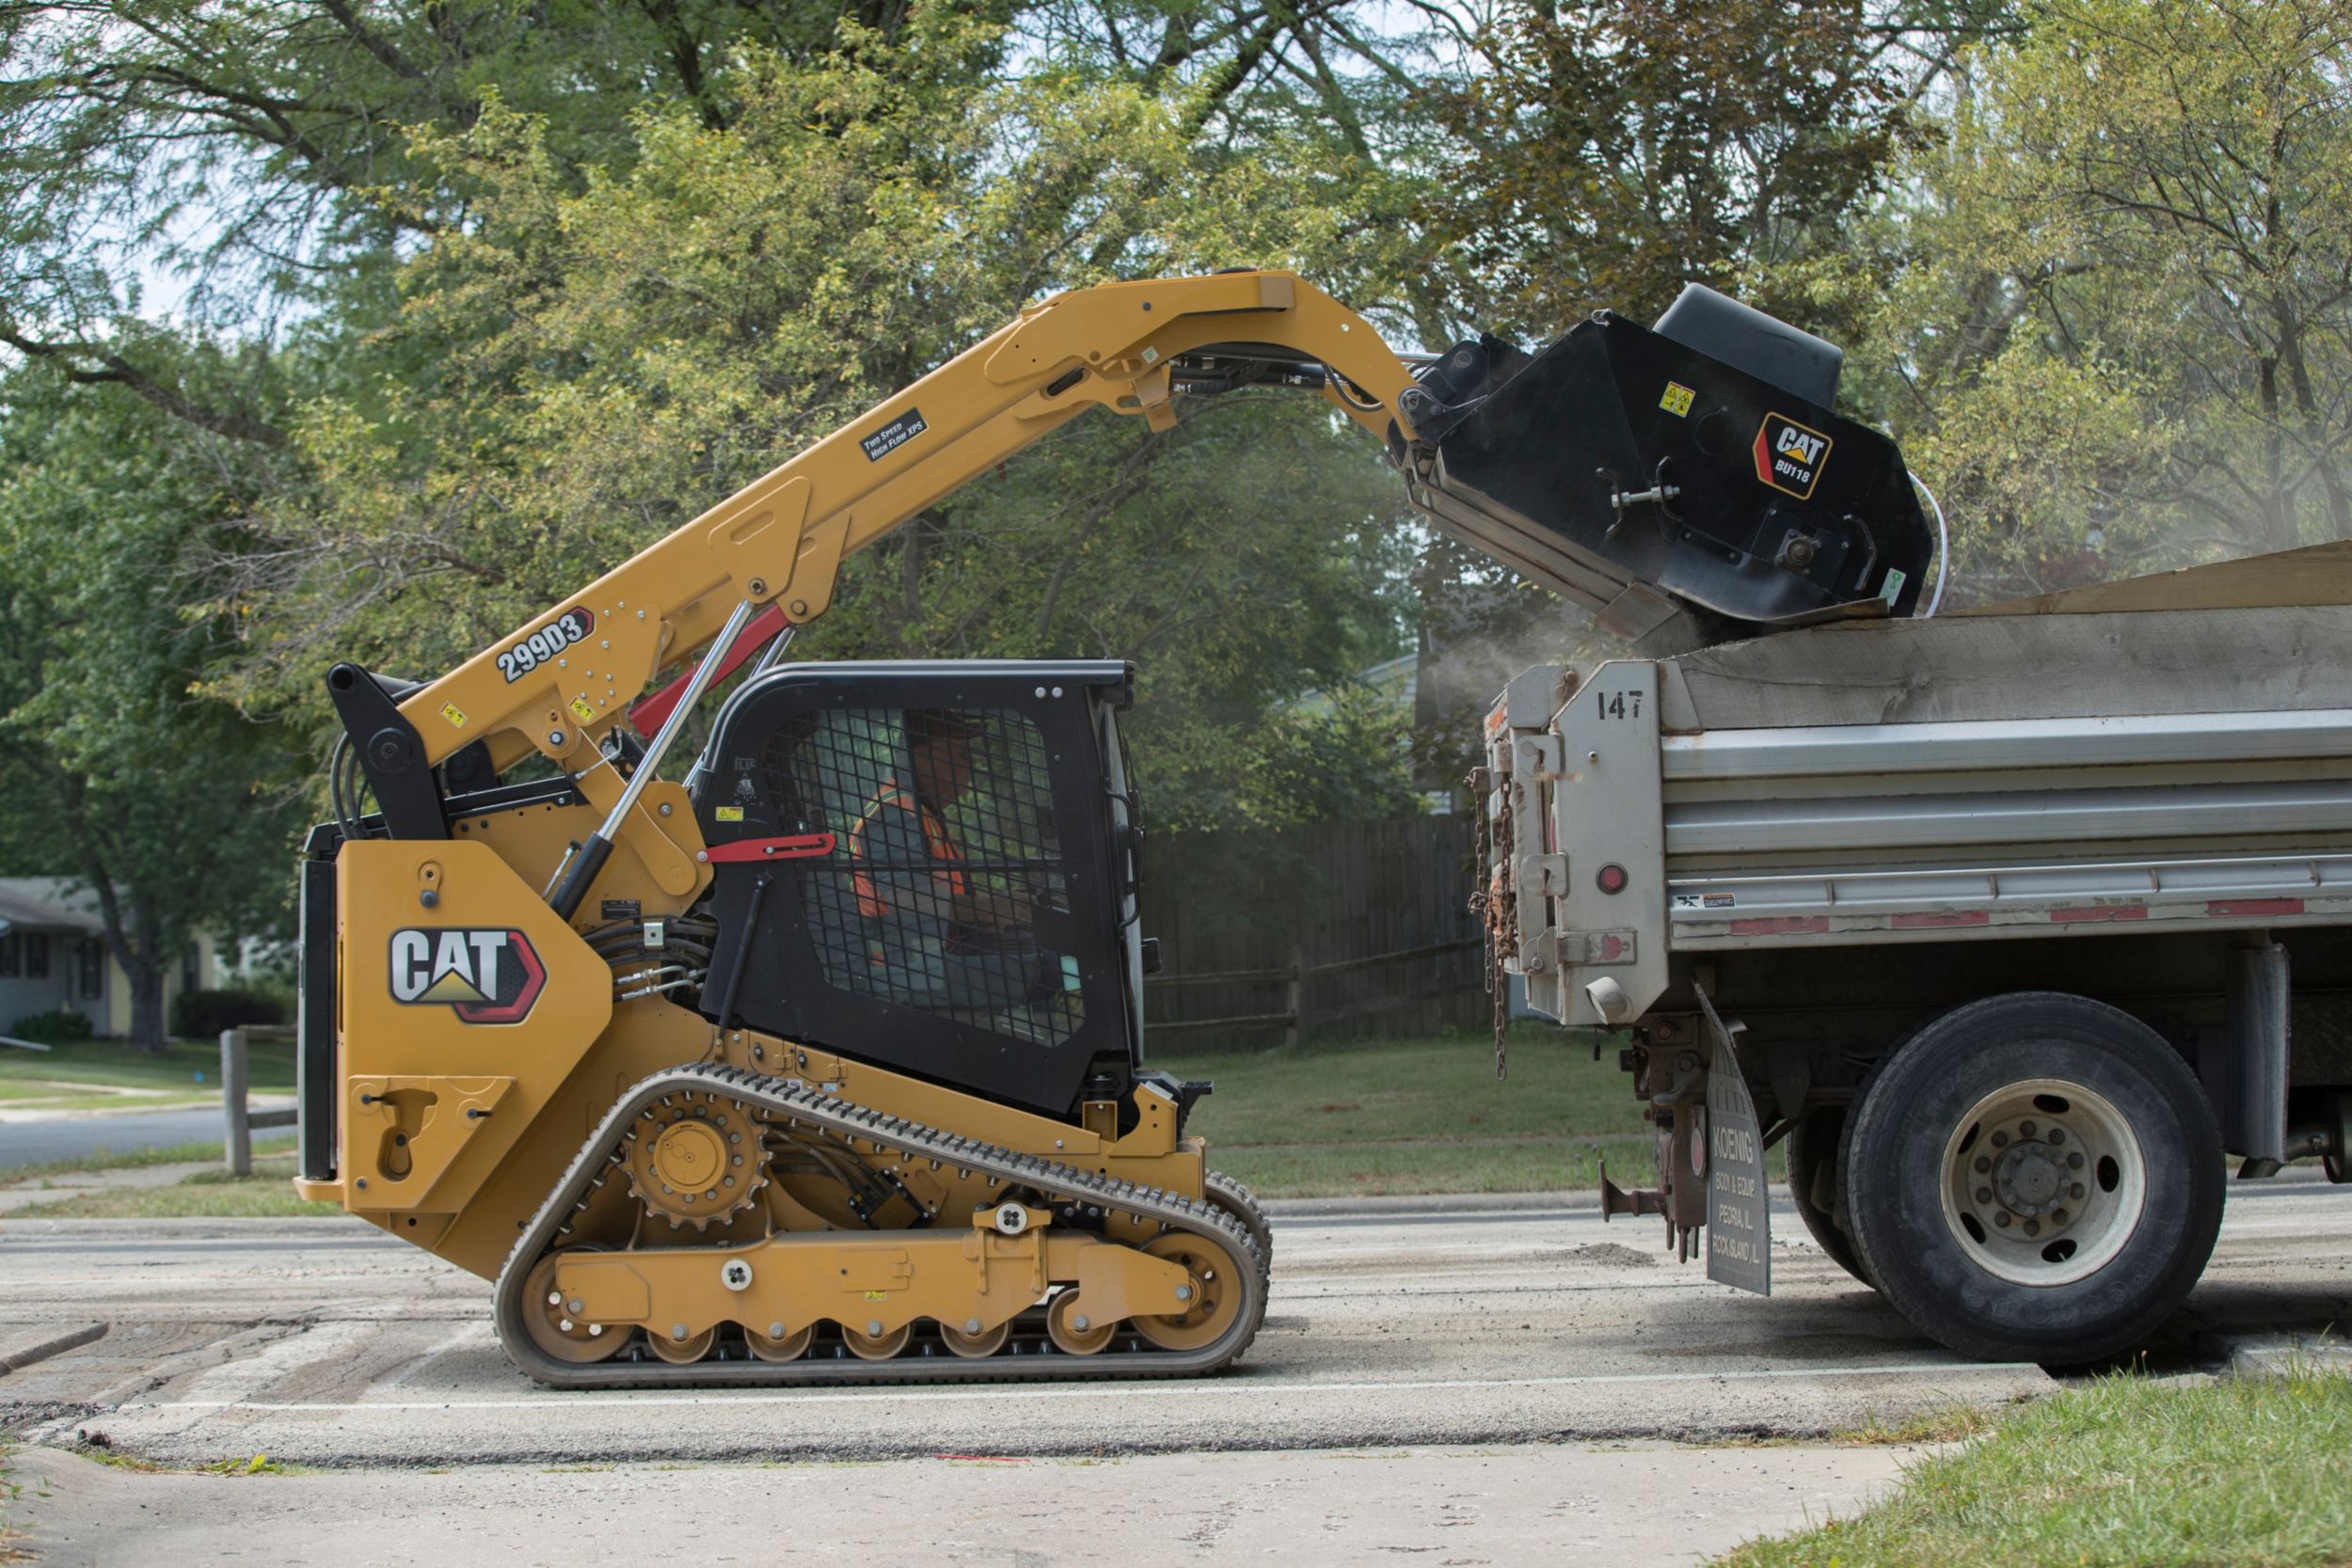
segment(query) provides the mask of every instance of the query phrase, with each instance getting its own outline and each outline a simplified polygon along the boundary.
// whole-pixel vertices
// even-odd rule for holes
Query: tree
[[[94,893],[107,945],[131,983],[131,1039],[152,1049],[163,1045],[165,976],[200,927],[228,936],[274,933],[282,924],[293,858],[291,794],[279,738],[199,689],[205,673],[230,643],[217,619],[188,619],[183,610],[201,532],[225,526],[257,479],[239,442],[205,435],[119,389],[93,397],[34,367],[0,382],[0,858],[13,873],[71,875]],[[200,383],[206,366],[174,367]]]
[[[263,508],[258,547],[227,561],[233,601],[256,607],[240,697],[316,720],[317,673],[332,652],[383,668],[433,671],[447,667],[993,328],[1041,292],[1121,274],[1200,270],[1269,255],[1311,259],[1338,227],[1306,173],[1271,152],[1200,151],[1186,124],[1191,103],[1103,82],[973,79],[971,24],[942,11],[893,40],[868,36],[817,61],[742,55],[732,124],[717,130],[677,108],[643,115],[630,170],[571,189],[539,120],[493,104],[469,132],[418,143],[450,186],[471,191],[461,222],[436,230],[401,276],[405,308],[383,352],[433,372],[315,400],[296,423],[295,447],[317,484]],[[1245,392],[1190,404],[1178,430],[1153,436],[1135,421],[1100,417],[930,512],[847,567],[842,594],[804,644],[814,656],[1076,654],[1149,658],[1139,745],[1163,721],[1173,738],[1154,793],[1188,821],[1227,813],[1246,731],[1283,695],[1335,681],[1400,647],[1401,499],[1377,452],[1312,397]]]
[[[1428,201],[1435,238],[1452,242],[1446,275],[1462,312],[1480,323],[1552,337],[1597,308],[1641,319],[1660,311],[1687,281],[1761,283],[1759,305],[1772,309],[1775,270],[1836,242],[1841,222],[1872,192],[1910,128],[1907,85],[1889,55],[1903,29],[1867,13],[1859,0],[1826,5],[1788,0],[1653,0],[1563,6],[1511,0],[1477,41],[1483,68],[1456,91],[1434,95],[1435,111],[1457,140],[1453,170]]]
[[[2352,486],[2343,470],[2352,404],[2352,12],[2331,0],[2055,0],[2025,8],[2026,33],[1970,58],[1943,148],[1920,150],[1860,263],[1878,320],[1864,369],[1955,518],[1965,588],[1989,598],[2352,534]]]

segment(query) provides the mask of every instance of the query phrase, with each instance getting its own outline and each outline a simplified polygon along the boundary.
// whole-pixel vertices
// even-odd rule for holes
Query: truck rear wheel
[[[1804,1227],[1826,1256],[1860,1282],[1876,1290],[1876,1285],[1864,1271],[1843,1218],[1841,1142],[1848,1113],[1844,1106],[1819,1106],[1801,1114],[1792,1123],[1785,1143],[1788,1178],[1793,1203]]]
[[[2165,1039],[2127,1014],[2080,996],[2020,992],[1965,1006],[1931,1023],[1879,1065],[1853,1112],[1845,1149],[1846,1205],[1858,1259],[1895,1307],[1923,1331],[1968,1356],[2068,1365],[2100,1361],[2137,1347],[2181,1304],[2200,1275],[2215,1243],[2223,1204],[2223,1155],[2216,1119],[2192,1072]]]

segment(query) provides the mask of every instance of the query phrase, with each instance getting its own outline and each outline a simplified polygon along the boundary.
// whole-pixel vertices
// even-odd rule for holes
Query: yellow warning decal
[[[440,714],[453,727],[462,729],[468,721],[468,716],[452,702],[445,702],[440,708]]]
[[[1660,401],[1660,407],[1678,418],[1687,416],[1694,398],[1693,388],[1670,381],[1666,386]]]
[[[575,714],[583,723],[592,722],[596,716],[596,710],[584,696],[573,698],[568,705]]]
[[[869,1290],[865,1292],[865,1299],[870,1302],[885,1302],[888,1298],[888,1291]]]
[[[741,822],[744,818],[743,807],[739,806],[718,806],[715,812],[716,820],[725,822]]]

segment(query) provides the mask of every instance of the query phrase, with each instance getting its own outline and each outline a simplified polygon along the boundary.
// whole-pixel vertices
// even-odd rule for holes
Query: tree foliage
[[[72,875],[94,892],[110,950],[131,982],[133,1039],[162,1044],[164,978],[199,924],[228,938],[276,933],[293,828],[285,738],[191,689],[229,642],[219,618],[186,614],[198,537],[233,525],[245,500],[268,479],[251,452],[128,398],[87,399],[35,368],[0,384],[0,860],[12,874]]]
[[[1870,300],[1880,399],[1960,522],[1964,589],[1979,600],[2352,534],[2352,492],[2342,464],[2352,423],[2352,11],[2331,0],[2053,0],[2026,8],[2024,35],[1972,54],[1941,145],[1912,160],[1903,199],[1889,206],[1840,285]]]

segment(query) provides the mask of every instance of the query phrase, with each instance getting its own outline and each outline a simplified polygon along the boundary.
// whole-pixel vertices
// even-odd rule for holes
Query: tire
[[[1798,1215],[1821,1251],[1855,1279],[1875,1291],[1876,1283],[1867,1275],[1842,1220],[1842,1178],[1841,1152],[1847,1112],[1843,1106],[1820,1106],[1798,1116],[1784,1143],[1788,1183]]]
[[[2194,1287],[2214,1247],[2223,1207],[2223,1153],[2216,1119],[2192,1072],[2168,1041],[2133,1018],[2106,1005],[2061,993],[2015,993],[1968,1005],[1931,1022],[1877,1067],[1851,1116],[1844,1169],[1850,1227],[1859,1261],[1891,1304],[1917,1327],[1965,1356],[2070,1366],[2103,1362],[2141,1346]]]

